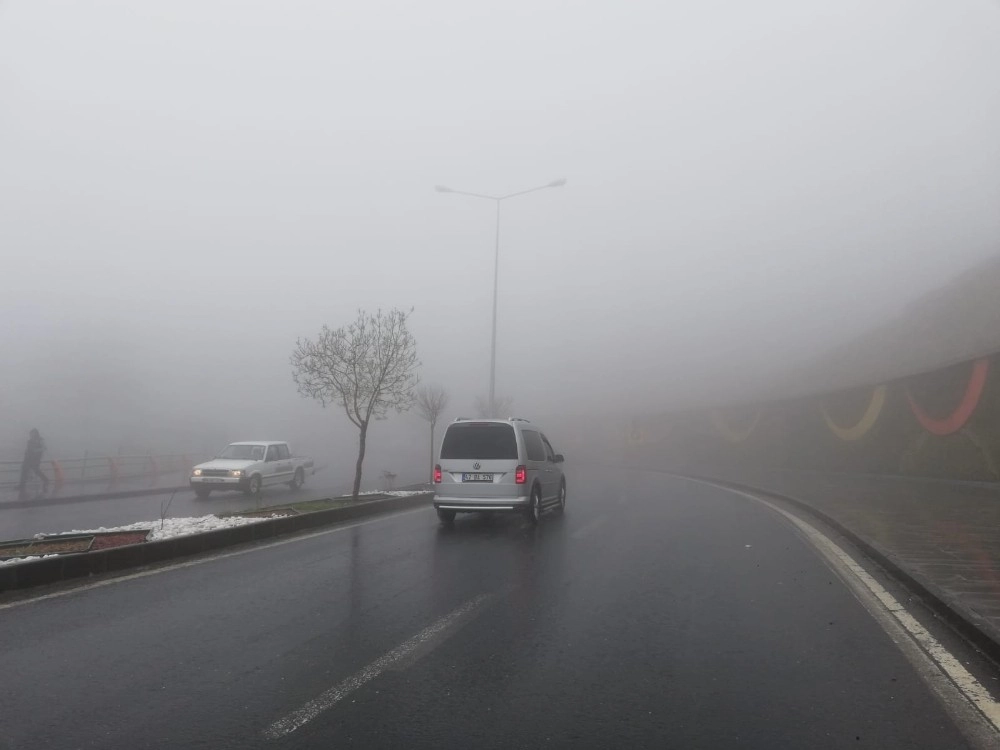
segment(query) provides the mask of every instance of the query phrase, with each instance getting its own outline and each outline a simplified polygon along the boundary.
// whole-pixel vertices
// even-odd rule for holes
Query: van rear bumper
[[[519,511],[529,506],[530,496],[486,498],[452,497],[435,495],[434,504],[435,509],[452,510],[458,512],[497,511]]]

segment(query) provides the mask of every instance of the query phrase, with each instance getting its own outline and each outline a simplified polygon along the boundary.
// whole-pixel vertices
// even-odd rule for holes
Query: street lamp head
[[[567,181],[565,178],[560,178],[549,183],[546,187],[560,187],[565,185]]]
[[[437,185],[433,187],[437,192],[442,193],[448,193],[455,192],[451,188],[441,185]]]

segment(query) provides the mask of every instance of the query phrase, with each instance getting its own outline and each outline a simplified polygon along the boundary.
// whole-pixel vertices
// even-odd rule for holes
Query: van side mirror
[[[553,458],[553,462],[556,463],[561,463],[565,461],[563,454],[555,454]]]

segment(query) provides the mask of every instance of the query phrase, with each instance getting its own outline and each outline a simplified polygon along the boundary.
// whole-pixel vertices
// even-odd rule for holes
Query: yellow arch
[[[711,410],[710,417],[713,424],[726,440],[733,443],[741,443],[748,439],[755,429],[763,412],[763,407],[756,413],[748,428],[742,431],[735,430],[728,425],[719,410]]]
[[[887,391],[887,385],[876,386],[864,413],[857,423],[846,428],[836,424],[829,414],[824,403],[820,401],[820,409],[827,427],[842,441],[855,441],[867,434],[876,423],[885,404]]]

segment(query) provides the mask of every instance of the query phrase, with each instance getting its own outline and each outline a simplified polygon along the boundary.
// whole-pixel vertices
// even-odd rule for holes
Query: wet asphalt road
[[[519,519],[461,517],[453,530],[441,529],[428,508],[51,599],[0,609],[0,671],[5,683],[0,719],[0,748],[100,748],[563,747],[576,748],[963,748],[963,737],[887,635],[788,523],[763,506],[725,491],[656,475],[572,471],[566,516],[546,516],[536,530]],[[288,735],[282,720],[305,706],[306,722]]]

